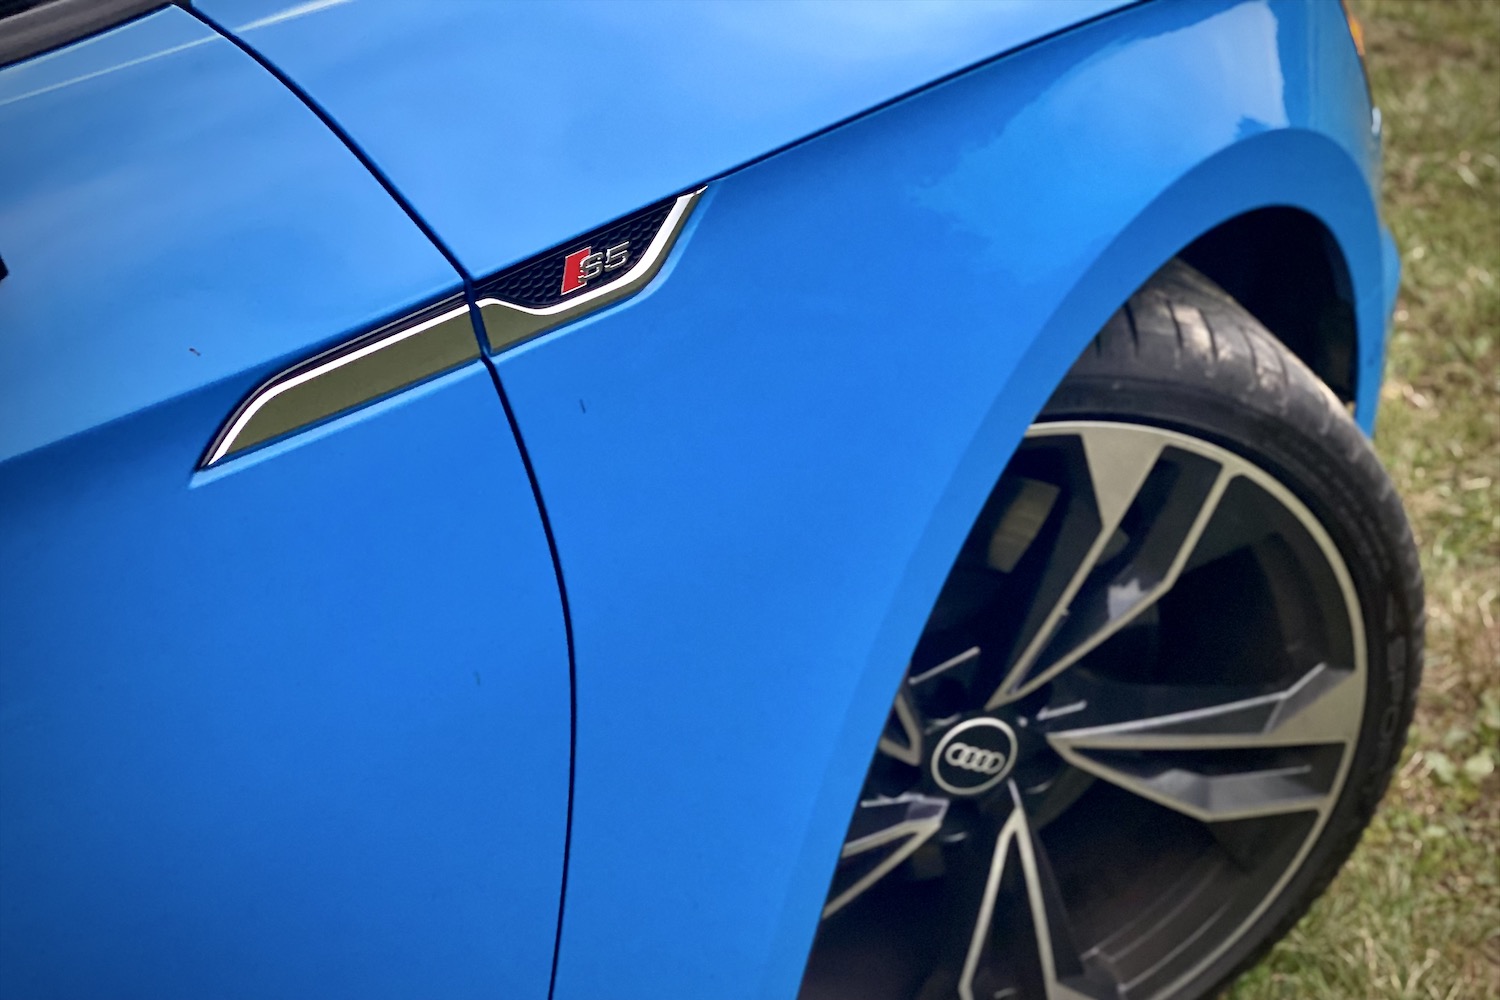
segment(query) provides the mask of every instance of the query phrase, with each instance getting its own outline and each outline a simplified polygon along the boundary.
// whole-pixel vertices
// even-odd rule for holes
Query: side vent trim
[[[607,250],[609,233],[630,221],[615,224],[531,259],[481,284],[477,291],[477,301],[490,353],[499,352],[563,324],[637,293],[656,276],[705,189],[701,188],[676,198],[644,251],[638,254],[623,274],[597,287],[583,288],[552,304],[544,306],[529,306],[500,298],[494,290],[509,283],[511,276],[523,271],[546,271],[560,275],[574,256],[598,243],[601,254]]]
[[[468,305],[458,296],[287,369],[264,382],[245,399],[228,418],[201,459],[199,469],[208,469],[249,449],[315,425],[435,377],[480,357]]]

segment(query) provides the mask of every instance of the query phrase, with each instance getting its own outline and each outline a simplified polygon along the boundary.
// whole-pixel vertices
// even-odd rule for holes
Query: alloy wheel
[[[1211,442],[1159,427],[1112,421],[1069,421],[1036,425],[1007,469],[962,550],[923,633],[878,744],[840,856],[803,987],[804,1000],[851,997],[984,1000],[1170,996],[1235,945],[1288,883],[1315,844],[1344,786],[1365,713],[1366,651],[1360,608],[1349,572],[1325,529],[1295,495],[1267,471]]]

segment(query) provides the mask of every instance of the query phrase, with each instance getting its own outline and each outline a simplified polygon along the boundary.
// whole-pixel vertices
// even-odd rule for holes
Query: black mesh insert
[[[480,284],[477,290],[479,298],[491,297],[510,303],[535,308],[546,307],[593,289],[609,286],[624,277],[639,260],[666,219],[676,199],[669,199],[527,260]],[[568,255],[585,248],[599,252],[629,241],[628,255],[624,265],[588,280],[586,285],[564,295],[562,290],[565,262]]]

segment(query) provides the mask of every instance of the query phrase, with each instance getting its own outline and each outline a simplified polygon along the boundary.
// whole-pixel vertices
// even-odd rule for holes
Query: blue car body
[[[171,6],[0,70],[0,480],[0,995],[153,997],[793,997],[854,798],[911,648],[993,480],[1073,360],[1129,293],[1195,240],[1260,211],[1308,219],[1350,317],[1348,371],[1333,373],[1363,427],[1372,427],[1397,271],[1376,207],[1381,141],[1340,6],[1287,0],[919,5],[416,4],[199,0],[191,10]],[[205,452],[242,399],[307,359],[430,306],[473,316],[472,357],[220,460]],[[642,291],[500,350],[481,303],[494,275],[647,205],[702,189],[668,254]]]

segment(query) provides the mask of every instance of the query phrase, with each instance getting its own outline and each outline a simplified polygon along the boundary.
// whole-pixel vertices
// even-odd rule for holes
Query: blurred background
[[[1403,280],[1394,320],[1376,443],[1411,516],[1427,579],[1428,645],[1421,699],[1405,756],[1381,809],[1351,861],[1297,929],[1231,991],[1232,1000],[1279,998],[1490,1000],[1500,997],[1500,519],[1500,0],[1349,0],[1362,25],[1372,88],[1385,122],[1385,214],[1403,253]]]

